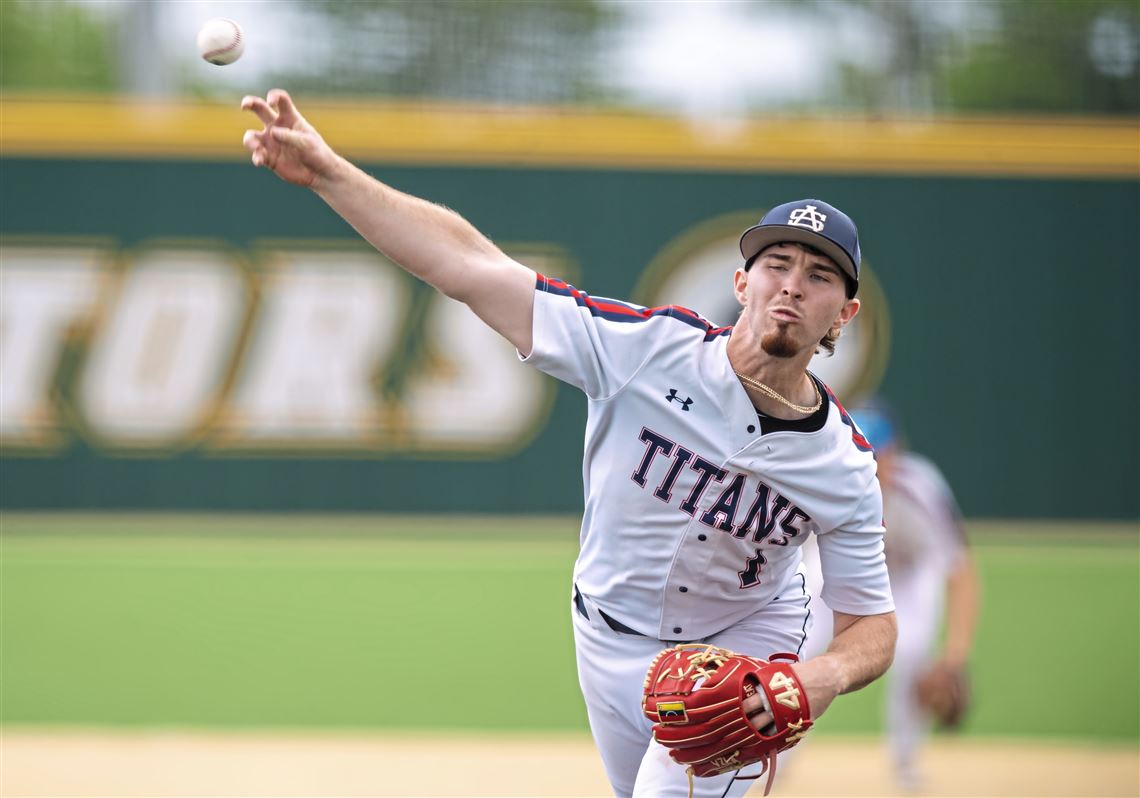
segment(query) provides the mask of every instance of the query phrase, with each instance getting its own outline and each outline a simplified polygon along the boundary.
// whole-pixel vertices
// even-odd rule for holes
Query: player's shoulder
[[[876,478],[877,466],[873,449],[853,418],[834,391],[817,377],[817,382],[822,388],[827,406],[827,419],[820,432],[810,437],[819,439],[826,449],[817,452],[821,457],[812,464],[814,490],[834,503],[835,528],[854,523],[861,526],[878,524],[882,517],[882,499]]]
[[[830,404],[827,427],[831,429],[837,446],[844,450],[858,461],[874,468],[874,450],[866,437],[834,391],[817,377],[817,382],[822,387],[826,399]]]
[[[718,327],[695,311],[680,305],[669,305],[650,307],[602,296],[593,296],[563,280],[538,274],[536,287],[537,291],[565,301],[567,306],[571,304],[600,322],[616,325],[629,325],[629,331],[653,328],[656,334],[670,334],[680,337],[689,337],[704,341],[711,341],[731,333],[731,327]]]

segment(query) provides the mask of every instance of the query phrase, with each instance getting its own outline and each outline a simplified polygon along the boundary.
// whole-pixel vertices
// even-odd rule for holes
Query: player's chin
[[[761,337],[761,349],[770,356],[778,358],[792,358],[803,352],[804,344],[793,335],[787,324],[781,324]]]

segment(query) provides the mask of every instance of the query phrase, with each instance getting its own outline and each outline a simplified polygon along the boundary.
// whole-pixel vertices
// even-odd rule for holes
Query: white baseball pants
[[[615,796],[622,798],[688,798],[689,782],[685,767],[671,760],[666,748],[652,741],[651,723],[640,710],[644,681],[650,663],[661,650],[674,644],[611,629],[589,596],[581,595],[588,618],[571,602],[580,686],[586,703],[591,729]],[[789,587],[780,597],[758,612],[717,635],[699,641],[738,652],[766,658],[776,652],[800,653],[810,624],[810,612],[802,574],[797,574]],[[757,780],[725,776],[693,779],[693,798],[730,798],[744,795]],[[739,772],[739,776],[755,776],[761,768],[758,763]]]

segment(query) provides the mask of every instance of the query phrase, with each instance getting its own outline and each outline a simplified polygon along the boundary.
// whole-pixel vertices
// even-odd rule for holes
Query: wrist
[[[835,696],[842,694],[851,686],[846,678],[841,657],[826,653],[819,658],[821,669],[821,686],[825,687]]]
[[[338,154],[333,153],[329,166],[321,171],[314,170],[314,177],[309,186],[311,190],[319,194],[323,197],[346,178],[350,170],[354,168],[352,164]]]
[[[844,689],[842,668],[836,658],[828,654],[824,654],[793,666],[796,674],[807,693],[813,717],[818,717]]]

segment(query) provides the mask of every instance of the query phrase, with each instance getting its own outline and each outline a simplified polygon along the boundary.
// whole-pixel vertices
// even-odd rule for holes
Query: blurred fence
[[[328,96],[637,108],[703,118],[763,113],[961,113],[1140,114],[1140,12],[1130,0],[683,0],[666,3],[611,0],[360,0],[350,3],[298,0],[289,3],[219,2],[171,3],[143,0],[128,3],[10,0],[0,5],[0,85],[5,90],[98,90],[132,94],[203,96],[266,88],[274,82]],[[199,25],[215,14],[234,17],[245,26],[247,52],[237,64],[220,69],[198,60],[194,42]]]

